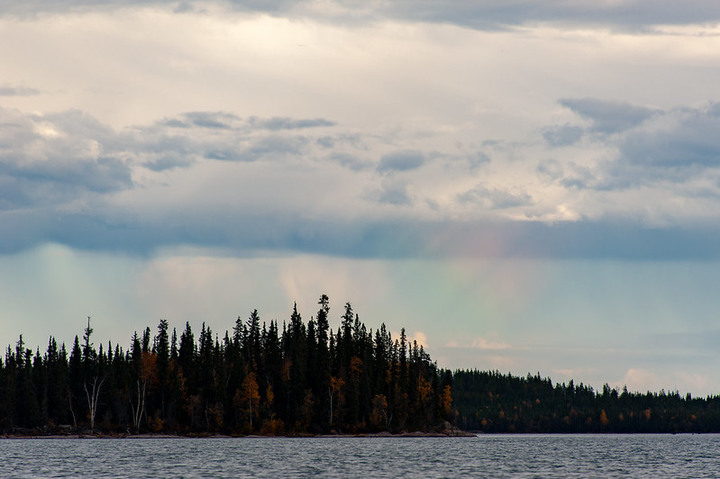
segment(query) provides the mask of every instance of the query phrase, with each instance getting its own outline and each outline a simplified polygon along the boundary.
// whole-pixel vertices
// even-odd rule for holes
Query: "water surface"
[[[685,477],[720,477],[720,435],[483,435],[470,438],[141,438],[115,439],[0,439],[0,477],[11,478],[126,477],[145,478],[319,477],[410,477],[447,478],[463,476],[503,478],[606,477],[670,478]]]

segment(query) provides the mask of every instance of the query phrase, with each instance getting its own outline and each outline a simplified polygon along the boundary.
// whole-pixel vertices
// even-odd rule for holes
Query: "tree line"
[[[461,429],[495,433],[720,433],[720,395],[699,398],[667,391],[639,393],[629,392],[625,386],[621,391],[606,384],[596,392],[592,387],[574,382],[553,384],[549,378],[543,378],[539,375],[523,377],[502,374],[497,371],[459,370],[452,375],[453,398],[457,416],[457,424]]]
[[[294,306],[288,321],[265,323],[254,309],[246,320],[238,316],[233,328],[221,337],[204,324],[197,336],[188,322],[180,334],[162,319],[155,329],[133,334],[126,350],[118,344],[94,345],[90,317],[81,338],[76,336],[70,350],[50,336],[45,353],[27,348],[21,335],[14,347],[8,346],[0,365],[0,433],[28,434],[85,431],[112,433],[230,434],[299,435],[303,434],[426,431],[446,430],[448,421],[465,430],[493,433],[689,433],[720,432],[720,396],[698,398],[673,392],[638,393],[603,386],[602,391],[583,384],[553,382],[539,375],[523,377],[492,371],[440,369],[418,342],[408,341],[404,330],[394,339],[383,323],[378,330],[367,329],[347,302],[337,329],[329,327],[329,297],[322,295],[317,313],[305,323]]]
[[[456,416],[452,407],[451,372],[438,369],[422,346],[408,341],[404,328],[397,339],[383,325],[374,332],[359,320],[350,303],[346,303],[336,331],[329,326],[329,298],[322,295],[316,315],[305,323],[294,306],[288,322],[262,321],[256,309],[245,319],[238,317],[231,331],[226,331],[222,337],[203,324],[198,336],[187,322],[179,337],[176,329],[170,331],[168,321],[161,319],[154,332],[148,327],[140,334],[134,334],[126,351],[118,344],[94,345],[90,317],[81,339],[77,335],[69,350],[50,336],[46,352],[27,348],[21,336],[0,361],[0,432],[16,434],[73,431],[193,434],[215,433],[236,434],[287,434],[348,433],[419,430],[430,431]]]

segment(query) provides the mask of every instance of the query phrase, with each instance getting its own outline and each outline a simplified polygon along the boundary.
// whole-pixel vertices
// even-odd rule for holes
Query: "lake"
[[[608,477],[687,478],[720,477],[720,435],[482,435],[468,438],[202,438],[50,439],[0,439],[0,478],[128,477],[142,478],[325,477],[390,477],[449,478],[462,476],[503,478]]]

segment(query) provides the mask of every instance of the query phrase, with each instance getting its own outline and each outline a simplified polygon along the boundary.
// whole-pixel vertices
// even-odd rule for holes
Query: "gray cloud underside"
[[[472,0],[382,0],[370,3],[353,0],[338,0],[333,2],[339,8],[324,8],[320,11],[313,1],[267,0],[228,0],[223,2],[214,2],[241,11],[264,13],[279,16],[300,16],[342,21],[375,21],[388,18],[404,21],[416,21],[453,24],[476,29],[499,29],[513,26],[546,22],[604,26],[635,30],[641,30],[658,25],[712,24],[720,21],[720,3],[703,0],[688,0],[681,2],[670,0],[622,0],[610,2],[587,0],[568,1],[564,0],[519,0],[515,1],[495,0],[476,1]],[[168,0],[27,0],[23,1],[8,1],[0,3],[0,13],[30,15],[45,11],[50,12],[79,11],[92,8],[166,5],[180,15],[203,10],[203,2]]]
[[[88,214],[61,214],[48,209],[24,213],[10,212],[0,213],[0,222],[12,233],[0,236],[0,252],[8,254],[47,242],[61,243],[78,249],[118,252],[135,255],[151,255],[160,248],[178,246],[219,248],[230,254],[245,256],[271,251],[305,253],[358,258],[382,258],[386,259],[463,257],[492,258],[616,259],[640,261],[667,260],[703,261],[720,259],[720,227],[665,228],[657,229],[629,223],[587,222],[549,224],[530,222],[444,222],[399,220],[319,220],[298,215],[260,214],[225,215],[221,213],[197,215],[179,213],[160,222],[147,223],[129,220],[129,215],[103,216]]]
[[[102,144],[111,145],[115,140],[112,130],[81,112],[73,110],[41,117],[0,109],[0,122],[3,126],[0,130],[0,183],[5,187],[0,190],[0,210],[48,204],[57,204],[81,197],[86,193],[105,194],[129,188],[132,184],[130,168],[119,154],[104,154]],[[62,124],[62,133],[56,131],[49,125]]]
[[[719,173],[720,161],[720,104],[712,103],[704,107],[661,110],[591,99],[572,100],[564,99],[560,103],[590,122],[589,126],[567,124],[548,128],[543,131],[543,138],[550,147],[561,147],[575,144],[584,137],[617,150],[617,158],[600,163],[595,169],[576,165],[565,171],[553,160],[540,165],[538,172],[560,182],[566,187],[589,188],[602,190],[623,189],[656,183],[663,181],[677,184],[701,178],[710,173]]]
[[[391,153],[382,156],[379,164],[377,170],[382,173],[397,171],[410,171],[421,167],[426,161],[425,157],[421,152],[415,151],[400,151]]]
[[[312,119],[297,119],[285,117],[260,118],[253,116],[246,120],[236,115],[225,112],[206,112],[191,112],[185,113],[179,118],[169,118],[158,123],[162,125],[175,128],[187,128],[198,127],[210,129],[236,129],[247,131],[259,129],[275,131],[304,129],[335,126],[335,122],[320,118]]]
[[[692,0],[682,3],[665,0],[652,2],[641,0],[622,0],[615,2],[605,2],[582,0],[570,2],[562,0],[553,0],[540,2],[532,0],[507,1],[499,0],[486,1],[454,0],[444,2],[431,0],[411,0],[395,1],[387,0],[381,4],[392,17],[405,18],[423,21],[449,23],[477,29],[492,29],[510,26],[542,22],[613,26],[632,29],[641,29],[655,25],[704,24],[717,22],[720,18],[720,5],[700,0]]]
[[[592,98],[585,98],[581,99],[560,99],[560,104],[581,116],[591,121],[590,131],[594,133],[607,134],[612,134],[624,131],[634,127],[660,113],[658,110],[622,103],[610,102]]]
[[[261,250],[294,251],[354,257],[416,257],[453,255],[523,257],[671,259],[720,259],[719,227],[714,223],[704,228],[680,221],[663,229],[610,218],[556,223],[501,220],[479,220],[451,214],[444,220],[430,219],[412,208],[429,200],[414,182],[423,171],[443,160],[441,153],[403,150],[370,160],[361,135],[349,134],[329,120],[276,119],[246,119],[224,112],[197,112],[117,132],[78,110],[42,116],[0,109],[0,220],[0,252],[8,253],[48,242],[57,242],[77,248],[150,254],[159,248],[185,245],[226,249],[239,255]],[[541,163],[538,173],[569,188],[625,188],[654,181],[679,182],[720,170],[720,107],[711,105],[703,108],[681,108],[637,116],[638,108],[621,106],[631,119],[620,118],[612,135],[599,135],[617,148],[618,157],[595,168],[551,162]],[[189,198],[182,187],[146,186],[137,183],[136,173],[144,171],[188,171],[188,178],[228,161],[258,169],[237,171],[237,176],[252,171],[270,175],[259,179],[238,177],[244,187],[228,181],[225,188],[251,188],[245,195],[216,197],[215,175],[210,185],[192,184]],[[459,204],[488,211],[533,205],[536,198],[523,190],[507,191],[487,180],[456,198]],[[345,186],[360,182],[367,197],[343,196],[325,188],[338,177]],[[347,210],[340,206],[318,214],[315,202],[329,200],[329,204],[350,202]],[[577,114],[586,119],[592,112],[612,110],[612,105],[597,106]],[[363,214],[353,209],[374,202]],[[325,175],[311,183],[306,180],[320,174]],[[584,134],[596,138],[591,126]]]
[[[283,117],[263,118],[252,117],[245,119],[226,112],[188,112],[177,118],[165,119],[150,127],[137,127],[132,134],[126,134],[125,141],[132,145],[138,145],[138,154],[146,159],[143,165],[155,171],[191,166],[198,159],[253,162],[264,158],[276,158],[281,155],[296,155],[303,152],[308,143],[308,139],[294,132],[310,129],[335,126],[334,122],[323,119],[295,119]]]
[[[41,93],[39,89],[24,87],[4,86],[0,86],[0,96],[5,96],[9,97],[16,96],[31,96],[38,95]]]
[[[118,132],[80,111],[72,110],[40,116],[0,108],[0,210],[67,204],[79,199],[88,199],[88,195],[104,195],[133,188],[132,170],[140,165],[154,171],[187,168],[201,160],[218,160],[236,162],[250,162],[266,159],[278,160],[286,156],[297,156],[303,153],[309,141],[296,131],[334,125],[330,121],[319,119],[256,118],[244,119],[224,112],[199,112],[187,113],[176,119],[166,119],[153,125],[137,127]]]
[[[481,205],[492,210],[511,208],[533,204],[531,196],[525,193],[515,193],[495,188],[489,188],[483,184],[478,186],[458,196],[458,200],[464,203],[473,203]]]

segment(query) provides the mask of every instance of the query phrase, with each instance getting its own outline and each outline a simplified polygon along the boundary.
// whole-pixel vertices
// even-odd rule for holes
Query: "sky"
[[[28,347],[44,349],[50,335],[69,344],[91,316],[95,342],[129,345],[132,334],[167,318],[173,328],[209,326],[221,335],[257,308],[263,321],[288,321],[295,301],[305,322],[317,312],[320,294],[329,294],[334,328],[349,301],[367,327],[386,326],[422,343],[440,367],[489,370],[621,388],[712,395],[720,393],[720,98],[720,4],[707,0],[544,0],[375,0],[249,1],[55,0],[0,1],[0,343],[13,346],[21,333]]]

